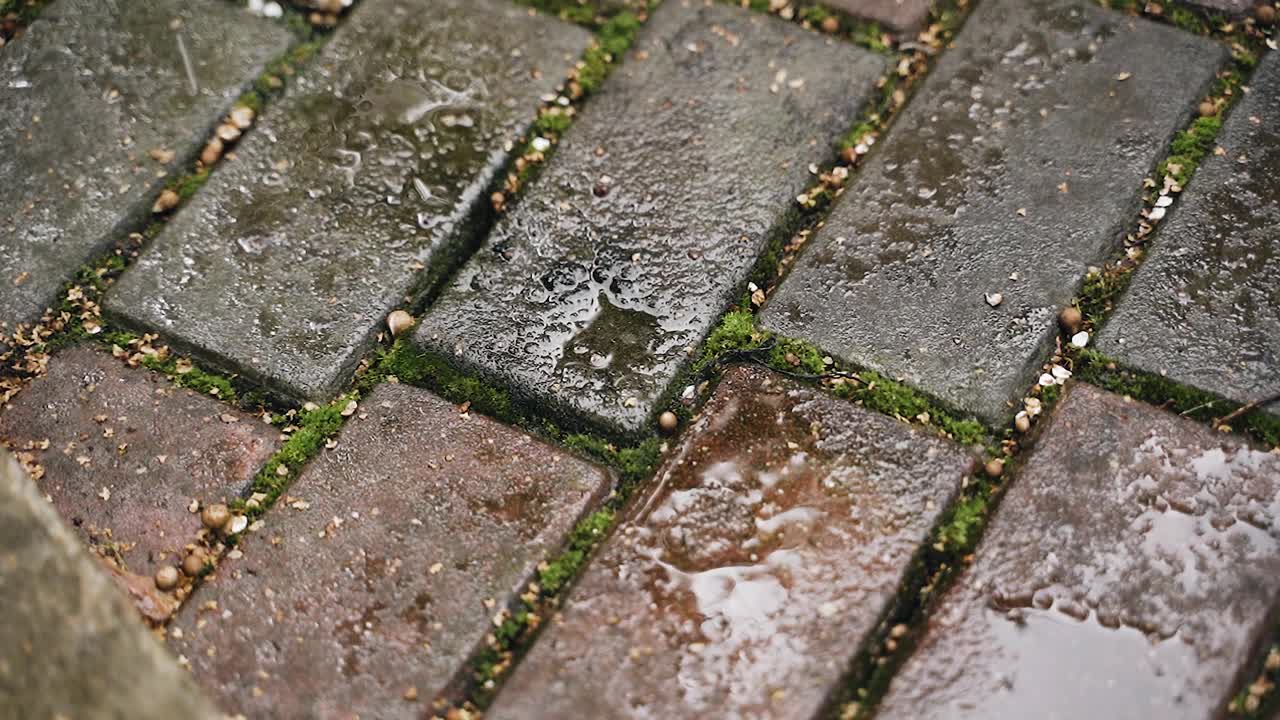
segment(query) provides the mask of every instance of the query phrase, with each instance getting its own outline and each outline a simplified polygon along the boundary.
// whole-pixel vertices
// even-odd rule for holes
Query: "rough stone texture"
[[[652,496],[641,499],[571,593],[565,608],[514,672],[487,718],[813,718],[896,592],[915,552],[973,464],[963,449],[898,422],[755,368],[729,370],[701,417],[660,472]]]
[[[518,137],[535,117],[540,97],[561,83],[590,41],[585,30],[500,0],[370,0],[361,4],[281,101],[271,107],[237,152],[238,159],[224,166],[122,280],[106,307],[127,324],[158,328],[182,346],[219,364],[234,367],[288,395],[323,400],[337,392],[377,333],[386,314],[451,264],[454,253],[475,241],[476,225],[489,213],[487,188],[508,157],[504,144]]]
[[[739,8],[677,0],[657,9],[624,63],[586,107],[539,178],[425,316],[416,339],[467,368],[492,376],[527,397],[625,433],[642,427],[671,379],[742,286],[768,235],[812,177],[806,166],[829,157],[831,142],[850,125],[884,65],[881,58],[778,19]]]
[[[1194,423],[1082,384],[1070,388],[993,520],[970,568],[942,600],[918,649],[893,680],[877,718],[1193,718],[1222,717],[1239,675],[1270,631],[1280,579],[1277,515],[1280,511],[1280,458]]]
[[[1070,299],[1090,264],[1100,263],[1136,215],[1141,182],[1195,105],[1227,53],[1213,41],[1081,2],[1049,0],[991,0],[981,4],[834,211],[761,316],[767,328],[807,339],[852,361],[901,378],[995,424],[1013,412],[1006,403],[1030,385],[1055,331],[1054,316]],[[984,293],[1002,293],[999,307],[988,306]]]
[[[32,381],[0,415],[0,442],[26,455],[46,471],[37,486],[81,538],[93,549],[122,561],[125,570],[144,579],[146,586],[160,566],[180,564],[183,546],[194,541],[201,526],[200,516],[187,510],[193,498],[203,504],[226,501],[239,495],[277,447],[277,432],[269,426],[218,401],[172,385],[162,376],[144,369],[131,369],[109,355],[83,346],[59,352],[50,363],[48,374]]]
[[[1127,364],[1246,403],[1274,396],[1280,389],[1280,205],[1280,57],[1268,56],[1252,77],[1251,91],[1231,114],[1217,142],[1228,154],[1207,157],[1175,210],[1159,232],[1150,258],[1138,271],[1126,296],[1098,337],[1097,348]],[[1280,401],[1267,406],[1280,413]]]
[[[612,484],[609,473],[485,418],[471,415],[422,390],[393,384],[379,386],[341,432],[337,446],[312,462],[265,520],[265,528],[242,543],[244,559],[222,561],[216,579],[202,587],[180,614],[172,646],[191,660],[196,676],[226,709],[256,717],[422,717],[431,698],[445,687],[492,626],[490,619],[520,591],[538,563],[558,549],[575,522]],[[402,698],[411,686],[420,694],[417,703]]]
[[[289,34],[281,25],[253,17],[229,3],[164,0],[143,3],[62,0],[45,8],[20,38],[6,46],[0,58],[0,184],[0,324],[32,321],[52,304],[63,283],[111,241],[120,229],[148,214],[154,191],[164,182],[157,174],[185,167],[216,120],[267,61],[287,49]],[[179,39],[188,54],[199,91],[193,95],[179,47]],[[154,148],[175,152],[174,161],[162,165],[147,155]],[[180,31],[169,28],[174,19],[182,21]]]
[[[1265,4],[1265,0],[1189,0],[1189,4],[1197,6],[1212,11],[1216,11],[1225,12],[1232,15],[1244,15],[1253,8],[1259,5]]]
[[[137,718],[141,720],[219,717],[190,680],[146,630],[108,578],[63,525],[27,475],[6,452],[0,451],[0,605],[5,617],[0,624],[0,718]]]
[[[856,17],[877,22],[897,32],[908,32],[920,30],[927,19],[930,8],[930,0],[827,0],[826,5],[832,8],[846,12]]]

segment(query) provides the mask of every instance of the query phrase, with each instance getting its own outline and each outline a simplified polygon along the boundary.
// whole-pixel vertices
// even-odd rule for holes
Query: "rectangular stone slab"
[[[323,400],[337,393],[379,330],[386,315],[471,242],[489,206],[487,188],[510,155],[506,148],[535,118],[540,97],[562,83],[591,40],[584,30],[502,0],[371,0],[360,4],[282,99],[271,106],[238,150],[164,232],[108,298],[107,309],[126,325],[158,329],[180,346],[294,397]]]
[[[912,558],[974,463],[957,445],[759,369],[734,368],[727,373],[709,403],[659,473],[652,493],[640,500],[594,560],[485,716],[497,720],[545,718],[812,718],[839,683],[865,637],[875,627],[907,573]]]
[[[63,524],[26,473],[7,452],[0,450],[0,607],[5,615],[0,627],[0,713],[7,718],[136,718],[140,720],[165,720],[173,718],[212,720],[221,717],[145,628],[106,575]]]
[[[1280,393],[1280,92],[1280,57],[1267,55],[1250,81],[1251,92],[1232,111],[1216,142],[1227,154],[1208,156],[1156,237],[1148,261],[1138,270],[1128,290],[1097,339],[1097,349],[1133,367],[1211,391],[1242,403],[1258,401]],[[1267,407],[1280,414],[1280,401]]]
[[[202,527],[200,516],[189,511],[190,504],[224,503],[240,495],[279,445],[277,430],[210,397],[171,385],[163,376],[145,369],[132,369],[105,352],[77,346],[55,354],[45,375],[33,380],[0,413],[0,441],[45,470],[37,486],[86,545],[108,558],[131,588],[143,614],[162,621],[174,605],[167,596],[157,598],[152,578],[160,567],[180,565],[185,544],[194,542]]]
[[[38,19],[0,54],[0,258],[0,321],[11,330],[16,323],[35,321],[52,304],[65,281],[149,212],[154,192],[166,181],[157,174],[187,168],[213,124],[270,59],[285,52],[291,36],[282,25],[255,18],[231,3],[164,0],[143,3],[90,0],[60,0],[43,8]],[[153,149],[174,152],[171,162],[159,163],[147,154]],[[182,56],[185,49],[198,90],[193,93]]]
[[[1280,584],[1280,546],[1276,521],[1280,508],[1280,455],[1253,449],[1237,438],[1086,385],[1071,386],[994,516],[972,564],[935,608],[920,646],[893,679],[876,717],[884,720],[1010,718],[1198,719],[1224,717],[1227,703],[1261,642],[1270,638]]]
[[[1009,403],[1033,382],[1055,331],[1055,313],[1071,299],[1089,265],[1102,263],[1135,219],[1143,177],[1164,154],[1227,54],[1211,40],[1081,2],[1050,0],[991,0],[982,2],[847,191],[761,316],[765,328],[809,340],[847,360],[903,379],[961,409],[998,424],[1013,413]],[[993,308],[984,296],[998,293],[1004,300]]]
[[[585,108],[542,173],[424,317],[415,339],[466,368],[510,385],[520,395],[621,433],[639,430],[676,373],[742,287],[771,230],[795,204],[795,196],[814,180],[807,166],[830,158],[832,141],[850,125],[885,65],[883,58],[766,15],[710,3],[676,1],[657,8],[623,64]]]
[[[367,398],[339,435],[337,447],[316,458],[265,518],[265,528],[242,541],[243,559],[224,559],[216,573],[183,608],[170,635],[173,648],[190,660],[196,678],[226,710],[254,717],[310,717],[419,718],[429,714],[430,700],[464,670],[464,662],[493,627],[492,618],[521,592],[538,564],[559,549],[576,521],[610,489],[612,474],[487,418],[471,415],[423,390],[385,383]],[[417,701],[403,697],[411,687],[417,691]]]
[[[930,0],[827,0],[826,6],[846,12],[856,17],[876,22],[898,32],[911,32],[921,30],[930,11]]]

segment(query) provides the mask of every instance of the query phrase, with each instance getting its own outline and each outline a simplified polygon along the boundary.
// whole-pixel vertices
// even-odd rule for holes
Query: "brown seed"
[[[838,32],[840,25],[839,20],[835,17],[829,15],[822,20],[821,25],[822,30],[827,33],[834,33]]]
[[[994,459],[987,462],[984,469],[987,475],[992,478],[998,478],[1002,475],[1004,466],[1004,461],[1000,459]]]
[[[404,691],[403,696],[404,700],[412,702],[417,700],[418,696],[418,692],[417,688],[411,686]]]
[[[1026,433],[1030,431],[1031,425],[1029,418],[1025,415],[1020,415],[1015,420],[1015,427],[1019,433]]]
[[[501,192],[495,192],[490,196],[491,203],[495,211],[501,212],[503,210],[505,203],[505,195]]]
[[[158,214],[170,211],[178,205],[180,201],[180,196],[174,191],[170,189],[166,189],[160,193],[152,208],[153,213]]]
[[[190,577],[197,577],[203,570],[207,563],[207,559],[204,552],[197,549],[188,554],[183,561],[182,568],[184,573]]]
[[[202,511],[201,516],[202,522],[207,528],[214,529],[220,529],[227,525],[231,518],[230,512],[228,508],[225,504],[214,504],[205,507]]]
[[[1061,311],[1059,315],[1059,321],[1061,326],[1066,330],[1070,332],[1075,332],[1079,327],[1083,321],[1082,312],[1073,306],[1068,306]]]
[[[678,426],[679,422],[677,415],[669,410],[661,414],[658,421],[660,429],[665,433],[670,433],[675,431]]]
[[[1255,16],[1260,23],[1267,25],[1274,23],[1276,16],[1276,11],[1274,6],[1270,4],[1264,4],[1258,6],[1255,11]]]
[[[1200,104],[1198,110],[1201,117],[1210,117],[1216,114],[1217,110],[1215,105],[1211,102],[1205,101]]]
[[[243,130],[249,128],[252,124],[256,114],[254,110],[247,106],[240,105],[233,108],[229,116],[231,123],[239,129]]]
[[[221,139],[214,137],[209,142],[202,151],[199,159],[202,164],[206,166],[210,166],[216,163],[220,158],[224,150],[224,144]]]
[[[157,571],[154,578],[155,586],[162,591],[168,591],[174,589],[178,584],[180,577],[178,570],[172,566],[164,566]]]
[[[215,131],[216,136],[226,142],[231,142],[237,140],[241,134],[241,130],[231,123],[222,123]]]
[[[846,147],[841,152],[841,159],[847,163],[853,163],[858,156],[854,147]]]
[[[388,315],[387,322],[388,327],[393,337],[397,337],[413,326],[415,321],[409,313],[403,310],[395,310]]]

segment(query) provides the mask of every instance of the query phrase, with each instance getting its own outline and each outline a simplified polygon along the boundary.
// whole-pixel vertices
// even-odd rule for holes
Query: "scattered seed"
[[[1088,345],[1090,338],[1089,332],[1082,331],[1073,335],[1070,342],[1072,346],[1079,348],[1084,348]]]
[[[172,566],[164,566],[157,571],[154,577],[154,581],[157,588],[162,591],[169,591],[175,588],[178,584],[180,577],[178,570]]]
[[[1077,330],[1083,321],[1083,316],[1079,309],[1072,306],[1068,306],[1061,311],[1059,315],[1059,323],[1066,331],[1073,332]]]
[[[1003,294],[996,292],[998,293],[986,293],[984,297],[987,304],[992,307],[998,307],[1003,301]]]
[[[214,136],[206,145],[202,151],[199,159],[202,164],[206,166],[210,166],[216,163],[220,158],[224,150],[224,142],[220,139]]]
[[[184,558],[182,565],[182,569],[185,574],[190,577],[197,577],[203,570],[207,561],[205,554],[200,549],[195,549]]]
[[[349,417],[357,411],[358,407],[357,401],[351,399],[340,412],[341,416],[345,417]]]
[[[228,507],[224,504],[214,504],[205,507],[201,514],[202,523],[208,528],[216,530],[224,527],[231,520],[231,515]]]
[[[992,478],[998,478],[1002,475],[1004,467],[1004,461],[1001,459],[992,459],[986,463],[984,468],[987,475]]]
[[[403,310],[395,310],[388,315],[387,320],[387,325],[393,337],[397,337],[413,326],[415,321],[409,313]]]
[[[152,210],[153,214],[159,214],[167,212],[176,207],[179,203],[181,198],[174,190],[168,189],[161,192],[154,204]]]
[[[241,129],[230,123],[224,123],[219,125],[215,132],[216,136],[225,142],[233,142],[239,138],[241,134]]]
[[[230,114],[230,119],[231,123],[241,130],[246,129],[252,125],[255,116],[255,112],[252,108],[241,105],[234,108]]]
[[[1031,427],[1031,423],[1029,418],[1025,412],[1020,412],[1015,419],[1015,427],[1019,433],[1023,433],[1024,434],[1030,431]]]
[[[675,431],[678,426],[678,418],[674,412],[666,411],[661,414],[658,422],[659,426],[663,433],[669,434]]]
[[[173,161],[175,154],[173,151],[162,148],[156,148],[149,151],[148,154],[155,162],[162,164],[167,164]]]
[[[1255,10],[1255,17],[1261,24],[1268,25],[1273,24],[1276,18],[1276,11],[1273,5],[1268,3],[1259,5]]]

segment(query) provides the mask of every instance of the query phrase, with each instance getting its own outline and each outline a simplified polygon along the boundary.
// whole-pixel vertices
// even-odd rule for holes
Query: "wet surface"
[[[96,561],[85,552],[75,534],[67,530],[40,491],[9,454],[0,449],[0,605],[5,615],[0,627],[0,714],[6,718],[76,718],[83,717],[156,719],[219,717],[186,675],[151,636]]]
[[[1002,502],[971,566],[934,611],[926,637],[892,682],[877,718],[1218,718],[1259,643],[1269,636],[1280,579],[1280,455],[1259,451],[1195,423],[1084,385],[1071,386],[1020,474]]]
[[[846,193],[762,315],[764,327],[809,340],[852,361],[903,379],[995,424],[1013,413],[1007,403],[1030,385],[1054,333],[1056,312],[1069,301],[1089,266],[1106,257],[1136,216],[1142,179],[1160,157],[1227,55],[1213,41],[1081,2],[995,0],[982,2]],[[999,292],[1005,300],[997,307],[988,306],[983,295]]]
[[[186,604],[170,634],[172,648],[190,659],[196,676],[226,711],[281,718],[322,717],[414,718],[423,716],[430,700],[449,683],[471,651],[493,627],[491,620],[524,586],[538,563],[557,550],[578,518],[610,488],[610,474],[486,418],[468,414],[422,390],[387,383],[366,398],[338,437],[338,445],[313,461],[264,520],[264,527],[240,543],[245,557],[220,563],[216,579],[200,588]],[[417,688],[419,702],[402,699],[409,687]]]
[[[844,11],[856,17],[876,22],[894,31],[905,32],[921,30],[928,17],[930,6],[930,0],[827,0],[828,7]]]
[[[514,672],[487,718],[795,718],[812,716],[836,684],[903,579],[911,557],[973,463],[960,447],[756,368],[729,370],[702,414],[655,479],[651,494],[642,496],[570,593],[564,608]]]
[[[46,7],[19,40],[6,46],[0,60],[0,216],[0,323],[31,322],[53,303],[65,280],[115,238],[112,233],[149,213],[153,192],[165,182],[156,173],[179,171],[198,150],[211,125],[271,59],[286,50],[290,36],[283,26],[255,18],[229,3],[193,3],[171,0],[141,3],[61,0]],[[163,165],[147,155],[153,149],[172,151],[175,159]],[[197,85],[194,93],[181,56],[185,49]]]
[[[1188,4],[1211,10],[1222,11],[1237,15],[1244,15],[1255,7],[1266,3],[1260,3],[1255,0],[1188,0]]]
[[[1250,81],[1251,90],[1233,110],[1216,142],[1227,154],[1208,156],[1156,237],[1150,255],[1096,341],[1099,350],[1125,363],[1244,403],[1280,394],[1280,204],[1280,58],[1268,55]],[[1279,402],[1267,407],[1280,415]]]
[[[47,374],[32,381],[0,414],[0,442],[44,468],[37,488],[88,546],[148,583],[161,566],[181,564],[183,546],[194,541],[202,525],[198,514],[189,512],[190,502],[219,503],[238,497],[279,444],[277,431],[257,418],[241,413],[211,398],[171,385],[164,377],[144,369],[131,369],[106,353],[79,346],[62,351],[50,362]],[[141,594],[143,606],[153,600]]]
[[[832,141],[853,122],[885,60],[775,18],[737,8],[676,0],[657,9],[625,61],[583,111],[544,170],[424,317],[416,340],[465,366],[512,384],[519,394],[627,433],[640,429],[677,371],[737,293],[765,243],[768,232],[812,180],[807,165],[830,158]]]
[[[279,102],[270,107],[236,153],[167,228],[108,298],[107,308],[129,324],[159,329],[183,346],[299,398],[326,399],[340,388],[391,310],[474,237],[476,221],[488,211],[487,186],[509,155],[503,145],[517,138],[535,116],[540,96],[561,84],[590,41],[584,30],[499,0],[371,0],[360,5]]]

